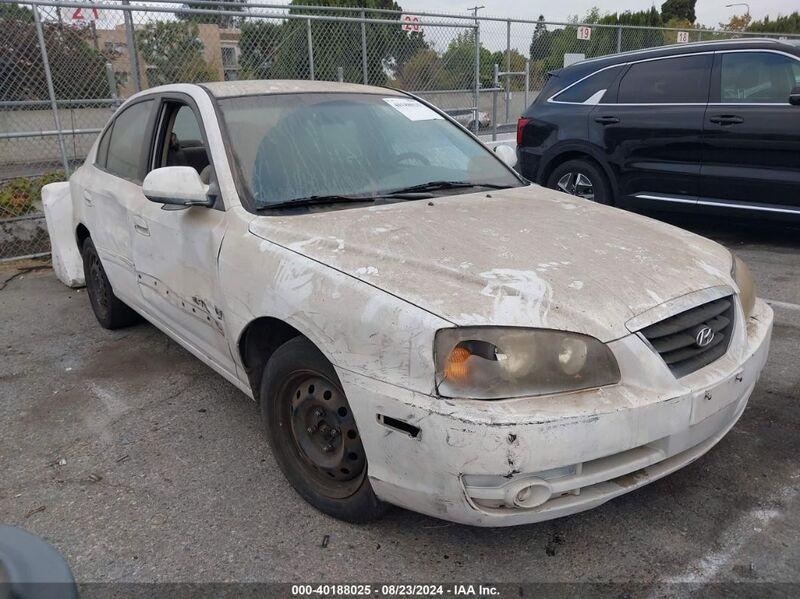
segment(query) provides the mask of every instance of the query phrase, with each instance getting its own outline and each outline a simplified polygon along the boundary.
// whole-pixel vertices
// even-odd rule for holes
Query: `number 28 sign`
[[[591,27],[585,26],[581,26],[577,28],[577,39],[582,40],[590,40],[592,31]]]
[[[413,15],[408,15],[404,14],[401,19],[402,23],[402,30],[412,32],[422,32],[422,27],[419,22],[420,22],[420,17]]]

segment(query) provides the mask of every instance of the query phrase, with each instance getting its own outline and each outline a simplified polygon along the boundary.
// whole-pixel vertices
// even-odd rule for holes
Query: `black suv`
[[[542,92],[519,120],[517,134],[519,171],[529,180],[585,198],[622,207],[718,211],[750,215],[800,218],[800,41],[753,39],[677,45],[592,59],[552,72]]]

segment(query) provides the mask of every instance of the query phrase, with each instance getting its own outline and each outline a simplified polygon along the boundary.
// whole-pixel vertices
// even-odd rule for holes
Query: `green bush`
[[[27,178],[23,177],[15,178],[0,185],[0,218],[7,218],[19,216],[38,211],[41,198],[41,190],[44,185],[65,180],[64,172],[60,171],[44,174],[38,177]]]

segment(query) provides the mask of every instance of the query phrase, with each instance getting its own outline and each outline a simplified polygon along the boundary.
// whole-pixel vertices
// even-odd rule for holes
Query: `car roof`
[[[567,67],[553,71],[552,74],[572,80],[604,67],[616,65],[644,59],[671,56],[689,55],[702,52],[709,52],[723,50],[754,49],[784,49],[796,54],[798,50],[798,42],[794,40],[782,40],[767,38],[751,38],[698,42],[682,44],[674,44],[652,48],[631,51],[583,60]]]
[[[306,93],[350,93],[392,95],[402,95],[402,92],[388,88],[358,84],[324,81],[294,80],[245,80],[241,81],[212,82],[200,84],[214,96],[218,98],[253,95],[287,94]]]

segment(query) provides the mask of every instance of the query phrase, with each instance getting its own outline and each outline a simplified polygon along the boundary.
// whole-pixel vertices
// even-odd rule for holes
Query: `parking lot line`
[[[784,309],[791,310],[796,310],[794,311],[800,310],[800,304],[789,303],[776,300],[766,299],[765,301],[771,306]]]

